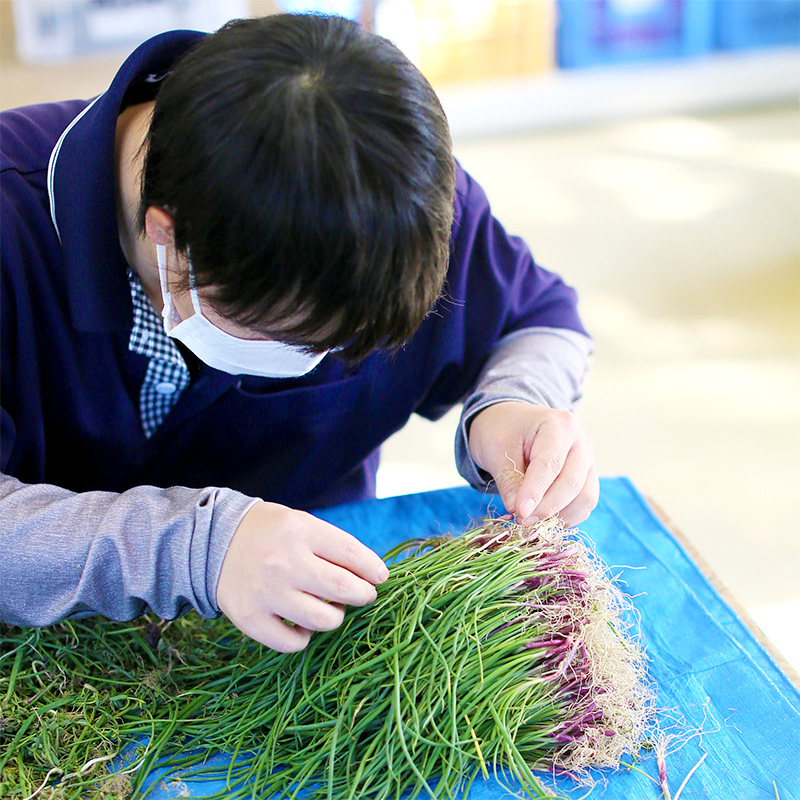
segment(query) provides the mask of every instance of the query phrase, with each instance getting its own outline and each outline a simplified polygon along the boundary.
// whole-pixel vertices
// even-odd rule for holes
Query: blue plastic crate
[[[721,49],[741,49],[800,44],[800,0],[715,0],[715,45]]]
[[[594,65],[682,58],[709,52],[713,48],[714,0],[558,0],[557,62],[560,67],[573,68]]]

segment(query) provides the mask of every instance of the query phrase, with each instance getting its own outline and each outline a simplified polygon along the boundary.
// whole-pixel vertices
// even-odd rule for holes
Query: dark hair
[[[139,224],[149,206],[163,207],[174,216],[176,248],[190,254],[198,286],[214,287],[210,300],[219,313],[246,327],[318,351],[340,347],[343,359],[356,361],[378,348],[398,348],[417,328],[441,293],[446,274],[453,209],[454,169],[448,125],[440,103],[426,79],[392,43],[341,17],[289,14],[234,21],[204,39],[178,63],[159,91],[148,136]]]

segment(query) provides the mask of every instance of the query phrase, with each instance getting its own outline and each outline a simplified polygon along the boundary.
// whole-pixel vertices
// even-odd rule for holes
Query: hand
[[[572,413],[518,401],[504,401],[485,408],[473,418],[469,432],[470,452],[477,465],[492,475],[507,511],[516,514],[521,523],[529,525],[557,514],[567,526],[574,526],[586,519],[597,503],[599,492],[599,484],[590,438]]]
[[[388,578],[388,569],[378,555],[347,533],[309,514],[272,503],[259,502],[246,513],[236,530],[224,559],[217,587],[217,605],[243,633],[275,650],[290,652],[301,650],[308,644],[312,631],[326,631],[336,629],[344,620],[344,605],[362,606],[372,602],[377,597],[375,585]]]

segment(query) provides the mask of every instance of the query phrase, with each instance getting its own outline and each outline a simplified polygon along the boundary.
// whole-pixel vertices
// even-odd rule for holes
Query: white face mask
[[[308,373],[323,359],[326,353],[312,354],[303,348],[272,340],[254,340],[237,338],[215,326],[202,314],[198,294],[191,275],[190,293],[195,314],[182,321],[176,310],[167,287],[166,272],[166,246],[156,244],[156,250],[163,303],[162,317],[167,334],[183,343],[203,362],[214,368],[228,373],[277,378],[299,377]]]

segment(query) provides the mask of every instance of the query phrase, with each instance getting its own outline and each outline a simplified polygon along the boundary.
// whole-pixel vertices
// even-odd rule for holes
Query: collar
[[[138,275],[129,268],[127,274],[133,311],[133,321],[129,341],[129,350],[149,358],[154,358],[169,362],[175,366],[189,372],[187,365],[179,350],[175,340],[167,335],[161,315],[156,312],[146,295]]]
[[[176,61],[205,35],[194,31],[173,31],[152,38],[137,48],[122,65],[107,91],[85,107],[63,132],[51,154],[48,169],[48,190],[52,220],[61,243],[72,322],[77,329],[85,331],[129,330],[131,323],[131,298],[126,274],[127,264],[121,249],[117,224],[114,161],[116,123],[127,88],[141,81],[157,82],[166,76]]]

